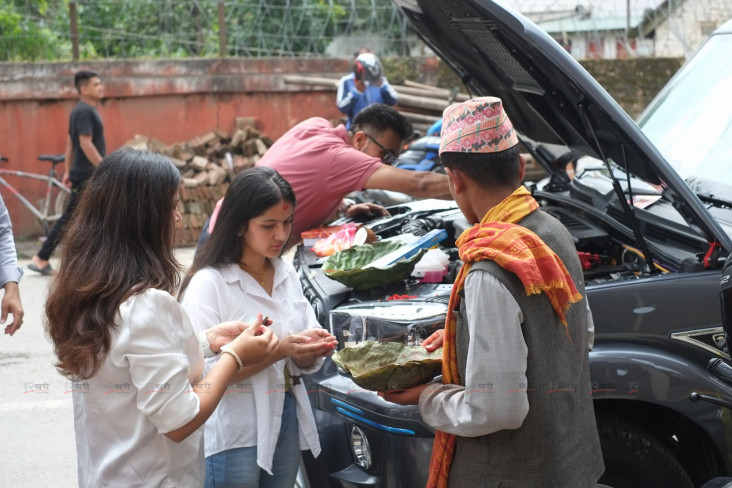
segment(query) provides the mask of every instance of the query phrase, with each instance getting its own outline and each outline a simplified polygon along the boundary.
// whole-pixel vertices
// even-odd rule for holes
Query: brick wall
[[[311,116],[320,116],[330,119],[341,117],[335,106],[335,93],[331,87],[285,84],[284,77],[290,73],[337,79],[349,69],[350,61],[345,59],[217,59],[89,62],[79,65],[68,63],[3,63],[0,72],[0,154],[10,158],[7,168],[45,173],[47,165],[36,160],[38,154],[58,154],[64,151],[69,113],[78,98],[72,84],[73,72],[83,68],[97,71],[105,83],[105,100],[100,110],[105,126],[108,151],[113,150],[138,134],[149,136],[167,144],[185,141],[207,132],[218,129],[230,133],[238,116],[255,116],[258,130],[274,140],[293,125]],[[588,60],[584,65],[632,117],[636,116],[681,64],[679,59]],[[449,88],[460,84],[456,76],[435,58],[411,58],[407,59],[384,59],[385,70],[392,83],[399,84],[408,79]],[[41,234],[41,227],[24,207],[4,189],[0,189],[10,212],[16,236],[32,236]],[[12,183],[33,201],[43,197],[43,188],[40,182],[23,182],[16,179]]]

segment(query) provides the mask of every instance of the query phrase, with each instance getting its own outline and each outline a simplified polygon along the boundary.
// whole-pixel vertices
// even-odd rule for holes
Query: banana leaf
[[[416,264],[427,251],[423,249],[407,259],[402,259],[391,265],[382,268],[366,267],[370,263],[383,256],[402,247],[403,243],[392,241],[379,241],[372,244],[358,245],[338,252],[328,257],[322,267],[323,273],[330,278],[354,289],[367,289],[387,285],[409,277],[414,269]]]
[[[332,359],[343,371],[349,375],[357,385],[368,390],[381,391],[391,391],[409,388],[417,385],[426,383],[442,372],[442,348],[432,352],[428,352],[421,346],[408,346],[401,343],[389,342],[365,341],[354,346],[348,347],[334,353]]]

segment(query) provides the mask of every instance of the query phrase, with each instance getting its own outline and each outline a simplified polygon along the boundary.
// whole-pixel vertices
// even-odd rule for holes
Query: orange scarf
[[[443,350],[443,384],[460,384],[455,340],[456,322],[454,311],[459,309],[461,299],[459,293],[464,287],[465,278],[474,262],[488,259],[494,261],[504,269],[513,273],[520,279],[528,295],[542,293],[546,295],[563,324],[567,327],[565,315],[571,304],[582,299],[561,259],[534,232],[515,224],[540,207],[525,187],[521,186],[486,214],[480,223],[465,231],[457,240],[460,256],[464,263],[456,278],[450,297],[445,328]],[[447,485],[455,444],[455,436],[438,430],[434,442],[427,488],[443,488]]]

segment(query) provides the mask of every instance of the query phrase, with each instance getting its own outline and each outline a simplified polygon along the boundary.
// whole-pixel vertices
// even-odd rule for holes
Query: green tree
[[[244,2],[231,2],[226,4],[231,13],[227,21],[227,30],[229,34],[229,53],[236,55],[261,56],[287,56],[297,53],[316,55],[324,53],[334,34],[339,21],[347,15],[346,10],[337,4],[319,0],[252,0]]]
[[[403,33],[404,25],[389,0],[75,0],[81,57],[85,59],[102,58],[117,58],[215,56],[219,54],[219,34],[224,27],[226,32],[226,54],[232,56],[270,57],[275,56],[321,56],[335,36],[360,32],[392,39],[395,47]],[[69,0],[0,0],[0,60],[69,59],[71,50],[70,36]],[[219,26],[219,4],[223,5],[225,26]]]
[[[210,54],[215,46],[214,24],[216,6],[214,1],[148,0],[127,0],[121,1],[99,0],[83,0],[78,2],[79,35],[81,41],[87,45],[89,50],[99,56],[109,58],[148,57],[177,57],[196,56]]]
[[[53,60],[64,56],[70,51],[70,44],[68,40],[59,37],[57,33],[50,27],[63,20],[63,11],[66,6],[66,2],[62,0],[38,0],[34,1],[18,0],[0,0],[0,61],[22,61]]]

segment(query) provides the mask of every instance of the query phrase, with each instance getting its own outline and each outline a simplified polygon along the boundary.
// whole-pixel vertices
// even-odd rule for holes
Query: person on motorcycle
[[[383,70],[380,60],[369,50],[365,52],[360,52],[355,58],[352,72],[342,77],[339,81],[337,93],[337,106],[340,112],[347,116],[346,128],[350,130],[356,115],[367,106],[374,103],[382,103],[392,106],[396,104],[398,97],[397,93],[383,74]]]

